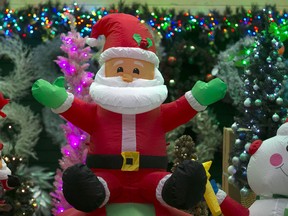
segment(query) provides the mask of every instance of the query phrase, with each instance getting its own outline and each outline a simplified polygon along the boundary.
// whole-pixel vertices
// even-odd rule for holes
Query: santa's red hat
[[[123,58],[131,58],[143,60],[153,63],[157,68],[159,65],[159,60],[156,54],[156,50],[154,41],[150,32],[148,28],[135,17],[131,15],[120,13],[113,14],[109,14],[101,19],[94,25],[92,29],[91,38],[95,38],[97,39],[100,35],[104,35],[106,40],[104,47],[99,59],[99,63],[102,65],[104,63],[109,59],[122,57]]]

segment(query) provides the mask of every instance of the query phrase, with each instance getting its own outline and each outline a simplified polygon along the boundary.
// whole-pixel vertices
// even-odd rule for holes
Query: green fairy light
[[[282,42],[286,40],[287,40],[288,36],[288,25],[284,24],[278,26],[275,22],[274,22],[269,25],[269,33],[273,34],[274,36],[279,38]]]

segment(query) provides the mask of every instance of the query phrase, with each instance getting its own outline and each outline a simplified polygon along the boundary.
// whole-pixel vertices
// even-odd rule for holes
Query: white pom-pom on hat
[[[93,38],[87,38],[86,40],[86,44],[91,47],[95,47],[99,44],[98,43],[97,39]]]

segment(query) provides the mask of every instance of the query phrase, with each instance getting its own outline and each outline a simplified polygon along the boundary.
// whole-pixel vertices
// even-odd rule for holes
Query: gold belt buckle
[[[140,156],[139,152],[122,152],[121,154],[123,158],[123,162],[122,166],[121,171],[138,171],[139,169],[139,160]]]

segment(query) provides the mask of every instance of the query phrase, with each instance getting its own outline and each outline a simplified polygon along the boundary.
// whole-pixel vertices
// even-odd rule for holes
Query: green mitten
[[[60,107],[65,101],[67,99],[68,95],[64,87],[65,82],[65,78],[62,76],[63,77],[59,77],[53,82],[55,83],[51,84],[47,81],[42,79],[37,80],[33,85],[32,88],[32,94],[35,99],[40,103],[45,106],[55,109]]]
[[[193,87],[191,91],[191,92],[194,97],[198,102],[200,104],[203,106],[206,106],[216,102],[221,99],[224,98],[225,94],[226,94],[227,86],[223,81],[218,78],[216,78],[207,83],[201,81],[197,81],[195,85]]]
[[[288,208],[285,208],[284,212],[284,216],[288,216]]]

